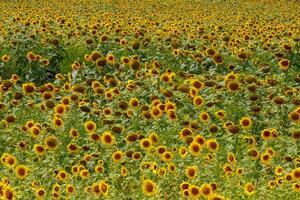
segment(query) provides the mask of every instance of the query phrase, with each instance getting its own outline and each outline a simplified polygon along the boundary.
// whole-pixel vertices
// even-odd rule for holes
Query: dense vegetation
[[[234,199],[300,199],[300,97],[299,93],[300,75],[300,4],[296,1],[263,1],[247,0],[240,1],[176,0],[130,0],[68,0],[64,1],[24,0],[0,2],[0,154],[0,199],[135,199],[207,199],[211,200]]]

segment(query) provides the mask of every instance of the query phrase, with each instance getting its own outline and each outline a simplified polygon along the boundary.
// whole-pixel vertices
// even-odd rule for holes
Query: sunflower
[[[63,119],[57,116],[55,116],[52,121],[55,127],[59,128],[63,127],[64,123],[64,121],[62,120]]]
[[[290,62],[290,61],[286,59],[281,59],[283,60],[280,60],[278,64],[281,71],[282,70],[287,70],[289,68]]]
[[[60,170],[57,174],[57,176],[56,176],[58,180],[64,181],[68,179],[69,177],[68,173],[66,171],[62,170]]]
[[[7,63],[10,59],[11,58],[7,55],[3,55],[2,58],[1,58],[4,63]]]
[[[12,123],[11,124],[16,122],[16,118],[15,115],[11,114],[10,114],[5,117],[5,121],[8,123]]]
[[[212,59],[214,63],[219,65],[224,63],[224,61],[223,57],[219,54],[214,54],[216,55],[213,55]]]
[[[71,194],[75,193],[75,186],[71,184],[68,184],[66,187],[66,193],[70,195]]]
[[[210,118],[210,116],[208,112],[201,112],[199,116],[200,121],[204,123],[208,122]]]
[[[179,136],[181,140],[185,140],[186,138],[194,135],[194,131],[193,133],[192,129],[188,128],[184,128],[180,131]]]
[[[240,88],[240,83],[236,80],[232,80],[228,82],[226,86],[227,86],[227,89],[231,92],[235,92],[239,90]]]
[[[164,82],[169,83],[173,80],[172,79],[169,73],[165,72],[167,73],[163,73],[160,77],[160,80]]]
[[[128,173],[128,171],[126,167],[122,166],[121,169],[121,176],[126,177]]]
[[[104,35],[101,35],[100,40],[101,42],[105,42],[108,41],[109,38],[108,37],[106,34],[102,34]]]
[[[168,171],[172,173],[175,173],[176,171],[176,165],[173,163],[169,163],[168,166]]]
[[[208,197],[208,200],[224,200],[224,197],[218,194],[213,193],[213,194]]]
[[[134,70],[137,70],[141,68],[141,64],[138,60],[132,59],[130,62],[130,68]]]
[[[200,93],[199,92],[196,88],[192,87],[191,87],[189,91],[189,95],[194,98],[196,96]]]
[[[143,181],[142,185],[142,189],[143,193],[147,196],[152,196],[156,194],[157,192],[157,187],[156,183],[149,179],[147,179]]]
[[[214,192],[215,191],[218,189],[218,186],[216,182],[212,182],[213,183],[210,183],[211,186]]]
[[[27,59],[30,61],[35,61],[36,58],[34,53],[32,52],[28,52],[27,55]]]
[[[217,141],[215,140],[217,139],[210,139],[206,141],[206,147],[207,147],[209,151],[214,152],[215,152],[219,149],[219,145]]]
[[[228,74],[224,77],[225,84],[228,84],[229,81],[237,80],[238,78],[238,74],[236,74],[233,72],[232,72]]]
[[[61,103],[62,104],[66,106],[68,106],[71,102],[71,98],[68,96],[64,96],[63,98],[62,96]]]
[[[276,185],[279,186],[283,184],[284,182],[283,177],[276,177],[275,180]]]
[[[194,185],[190,185],[188,190],[191,198],[194,199],[198,199],[201,195],[200,188]]]
[[[129,64],[130,63],[130,59],[127,57],[121,57],[121,62],[124,64]]]
[[[11,80],[15,83],[21,78],[16,74],[14,74],[11,76]]]
[[[267,140],[274,138],[272,136],[271,130],[269,129],[264,129],[263,131],[262,129],[261,135],[262,139]]]
[[[205,84],[202,82],[198,80],[194,79],[191,81],[191,83],[193,88],[195,88],[197,90],[202,90],[200,89],[204,88]]]
[[[299,124],[300,122],[300,113],[296,112],[297,111],[293,111],[289,113],[288,116],[289,119],[296,124]]]
[[[121,161],[123,157],[123,152],[121,151],[117,151],[112,154],[112,158],[115,163],[117,163]]]
[[[98,51],[92,51],[92,53],[90,55],[90,59],[92,62],[96,62],[96,60],[104,56]]]
[[[204,98],[200,96],[195,96],[193,100],[193,103],[195,107],[201,107],[204,103]]]
[[[300,140],[300,130],[299,129],[295,129],[293,130],[292,131],[292,138],[296,140]]]
[[[156,107],[160,104],[161,104],[160,98],[159,100],[155,95],[152,99],[151,104],[152,107]]]
[[[29,131],[32,137],[36,139],[37,137],[38,139],[38,137],[41,133],[41,131],[40,127],[39,127],[35,125],[33,126],[29,129]]]
[[[297,181],[300,180],[300,167],[297,168],[292,170],[293,179]]]
[[[156,106],[159,110],[160,108],[160,110],[163,114],[165,111],[165,104],[161,103]]]
[[[73,175],[77,175],[80,171],[79,166],[77,165],[75,165],[71,167],[71,171]]]
[[[2,163],[6,166],[10,168],[14,167],[17,163],[16,158],[12,155],[7,153],[3,153],[1,157],[1,163]]]
[[[102,112],[103,112],[103,114],[107,116],[111,116],[112,114],[112,109],[108,107],[104,108]]]
[[[173,110],[169,110],[171,111],[167,111],[167,115],[170,120],[172,121],[176,121],[178,117],[177,116],[176,112]]]
[[[112,54],[107,54],[106,57],[106,61],[109,63],[114,64],[115,62],[115,56]]]
[[[173,56],[176,57],[180,55],[180,49],[174,49],[172,52]]]
[[[147,138],[142,138],[144,139],[140,140],[140,147],[143,149],[147,151],[150,151],[152,148],[152,141],[151,140]]]
[[[62,104],[59,104],[55,106],[54,109],[54,113],[59,115],[63,115],[66,111],[66,105]]]
[[[186,147],[182,146],[184,147],[180,147],[179,150],[179,154],[182,158],[186,158],[184,157],[186,156],[188,151]]]
[[[180,189],[181,191],[188,190],[190,186],[191,185],[187,182],[182,182],[180,185]]]
[[[223,167],[223,171],[227,174],[230,173],[231,174],[233,170],[232,166],[231,165],[227,163],[227,165],[226,163]]]
[[[103,144],[110,146],[114,144],[115,142],[115,136],[112,135],[110,131],[107,131],[103,133],[101,137],[101,140]]]
[[[101,57],[99,58],[95,61],[97,67],[99,68],[103,68],[107,63],[106,58]]]
[[[47,59],[42,59],[39,61],[43,64],[41,65],[48,66],[49,64],[49,60]]]
[[[219,119],[222,120],[226,118],[226,114],[224,110],[219,110],[215,112],[215,116]]]
[[[35,91],[36,90],[35,85],[34,83],[24,83],[22,86],[22,88],[23,92],[27,95],[33,95]]]
[[[268,165],[270,162],[272,158],[270,154],[266,153],[263,153],[261,156],[261,161],[264,165]]]
[[[234,154],[235,153],[229,152],[227,155],[227,161],[230,163],[235,163],[236,162],[236,158]]]
[[[244,52],[240,51],[241,52],[237,53],[236,57],[238,57],[236,58],[242,61],[245,61],[247,59],[248,55]]]
[[[191,155],[195,156],[199,156],[201,152],[202,149],[200,144],[196,142],[192,142],[189,146],[189,147],[188,149],[191,154]]]
[[[150,113],[153,118],[157,118],[161,117],[163,113],[162,112],[159,108],[155,107],[152,107],[150,111]]]
[[[84,123],[86,124],[84,125],[86,132],[90,134],[90,133],[94,133],[96,129],[96,123],[90,120]]]
[[[88,179],[90,176],[90,172],[86,169],[82,169],[84,170],[81,170],[79,174],[81,178],[86,179]]]
[[[3,103],[0,103],[0,111],[3,111],[6,107],[7,106]],[[1,88],[0,86],[0,90],[1,92]]]
[[[282,175],[283,171],[283,170],[282,166],[276,166],[275,169],[275,174],[278,176]]]
[[[272,180],[268,182],[268,186],[270,189],[274,189],[276,187],[276,183]]]
[[[138,99],[136,98],[131,98],[129,101],[129,105],[132,107],[138,107],[140,103]]]
[[[52,99],[54,95],[53,96],[53,92],[50,92],[47,91],[43,92],[42,96],[43,100],[47,100]]]
[[[143,171],[149,169],[154,169],[152,168],[154,164],[152,163],[143,161],[143,162],[140,163],[140,169]]]
[[[188,189],[184,189],[186,190],[182,190],[181,192],[183,196],[184,197],[188,199],[191,197],[190,193]]]
[[[108,196],[109,186],[105,181],[101,180],[99,184],[101,193],[102,195],[107,196],[107,194]]]
[[[173,154],[169,151],[165,151],[161,156],[162,161],[167,162],[171,161],[173,158]]]
[[[55,183],[52,188],[52,191],[55,192],[60,192],[61,190],[61,188],[59,184],[57,183]]]
[[[291,182],[293,179],[293,175],[290,171],[290,173],[285,174],[284,178],[285,182]]]
[[[201,193],[202,196],[207,198],[208,197],[213,193],[213,190],[211,185],[209,184],[202,184],[200,189]]]
[[[236,173],[238,176],[242,176],[244,172],[244,169],[239,167],[239,168],[236,169]]]
[[[94,43],[93,39],[89,38],[87,39],[83,42],[87,45],[92,45]]]
[[[193,142],[197,143],[202,147],[206,146],[205,145],[205,138],[201,135],[196,135],[193,140]]]
[[[249,129],[252,125],[252,121],[251,118],[247,117],[243,117],[240,121],[240,123],[241,127],[245,129]]]
[[[126,143],[131,144],[138,140],[138,134],[136,133],[129,133],[125,138]]]
[[[94,194],[99,195],[101,194],[100,186],[99,183],[93,183],[91,187],[93,189],[91,189]]]
[[[195,179],[197,177],[198,173],[198,167],[196,166],[188,166],[187,168],[186,166],[185,172],[185,176],[186,174],[187,178],[191,179]]]
[[[158,176],[163,177],[164,177],[166,173],[166,169],[164,168],[159,168],[157,171]]]
[[[148,137],[149,138],[150,138],[152,145],[155,145],[159,143],[159,138],[156,132],[151,132]]]
[[[260,155],[259,151],[255,148],[250,148],[247,153],[251,158],[253,160],[257,160],[260,156]]]
[[[106,99],[111,101],[112,99],[113,101],[114,96],[113,92],[111,90],[107,90],[107,92],[106,90],[104,94]]]
[[[45,154],[46,150],[42,145],[38,144],[34,144],[33,149],[36,155],[37,154],[39,156],[41,156]]]
[[[15,175],[16,173],[17,178],[22,180],[23,179],[27,176],[28,176],[29,170],[29,168],[27,166],[23,165],[18,165],[15,170]]]
[[[67,149],[69,153],[74,153],[78,152],[79,148],[76,144],[71,143],[67,145]]]
[[[119,43],[121,46],[126,46],[128,42],[127,43],[126,38],[125,40],[124,38],[120,40]]]
[[[253,184],[249,182],[250,183],[246,183],[244,187],[244,192],[248,195],[253,195],[255,191],[254,189],[254,185]]]
[[[59,144],[59,143],[58,139],[54,136],[48,136],[44,141],[45,145],[47,150],[56,150]]]
[[[95,133],[93,133],[89,134],[89,136],[90,140],[96,142],[100,142],[101,140],[101,136],[99,134]]]
[[[296,192],[300,193],[300,183],[293,183],[292,188],[293,191]]]
[[[216,51],[212,48],[208,48],[205,50],[205,54],[208,56],[212,56],[211,57],[215,55],[216,53]]]
[[[24,140],[22,141],[20,141],[17,145],[18,149],[21,150],[26,150],[28,145],[28,141]]]
[[[101,165],[96,165],[94,169],[96,173],[104,173],[104,167]]]
[[[38,199],[43,199],[46,195],[46,193],[45,189],[41,188],[39,188],[35,190],[35,194]]]
[[[73,128],[71,128],[69,132],[70,137],[74,138],[78,138],[79,136],[79,134],[77,130]]]
[[[169,101],[165,103],[165,111],[168,112],[166,111],[171,111],[172,109],[172,111],[176,110],[176,104],[173,102]]]

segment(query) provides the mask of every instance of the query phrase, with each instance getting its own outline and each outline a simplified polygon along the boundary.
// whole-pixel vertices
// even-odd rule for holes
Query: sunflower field
[[[63,0],[8,0],[0,2],[0,200],[64,199],[69,200],[182,200],[188,199],[227,200],[291,200],[300,199],[300,4],[298,0]]]

